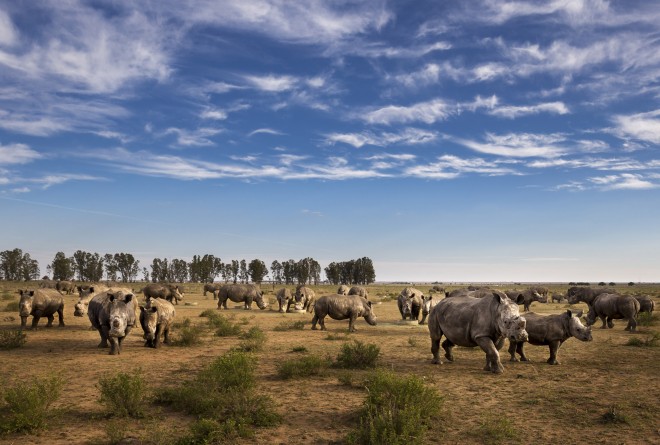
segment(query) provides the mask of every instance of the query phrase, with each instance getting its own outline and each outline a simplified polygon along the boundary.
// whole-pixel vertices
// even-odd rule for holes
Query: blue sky
[[[0,1],[0,206],[2,214],[2,250],[20,248],[38,260],[43,273],[57,251],[130,252],[148,267],[154,257],[188,259],[209,252],[224,259],[294,260],[310,256],[322,264],[368,256],[374,261],[378,280],[501,281],[660,281],[660,7],[657,2],[585,0],[529,1],[420,1],[282,0],[117,2],[113,1]]]

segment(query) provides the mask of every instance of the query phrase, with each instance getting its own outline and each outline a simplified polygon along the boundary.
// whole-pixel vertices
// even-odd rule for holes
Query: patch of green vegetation
[[[656,347],[660,346],[660,333],[656,332],[652,332],[644,339],[637,337],[631,337],[625,344],[625,346],[642,347]]]
[[[412,347],[417,347],[419,342],[418,343],[418,338],[412,336],[408,338],[408,344]]]
[[[613,405],[607,408],[609,409],[600,417],[600,422],[606,424],[629,424],[629,420],[627,416],[621,412],[620,406]]]
[[[349,386],[349,387],[353,386],[353,385],[355,381],[355,376],[353,372],[346,370],[339,372],[337,376],[339,383],[344,386]]]
[[[644,313],[639,313],[637,319],[638,326],[647,327],[648,327],[652,326],[656,324],[657,320],[653,313],[643,312]]]
[[[245,352],[260,352],[263,348],[265,344],[267,339],[266,335],[261,328],[257,326],[254,326],[247,331],[239,336],[242,340],[240,341],[238,345],[235,349]]]
[[[332,341],[341,340],[346,340],[347,338],[347,336],[343,335],[332,334],[328,334],[325,339],[328,340]]]
[[[147,396],[147,392],[146,383],[142,375],[142,371],[139,369],[130,373],[119,372],[113,376],[100,378],[98,386],[100,393],[99,403],[106,407],[111,415],[117,417],[127,417],[140,418],[144,416],[144,412]]]
[[[5,311],[8,312],[19,312],[20,308],[19,303],[18,301],[12,301],[6,304]]]
[[[416,375],[404,376],[398,375],[390,371],[377,370],[364,382],[368,394],[360,414],[359,427],[348,435],[347,442],[351,444],[424,444],[424,437],[432,418],[438,415],[442,406],[442,398],[434,388],[426,386],[423,380]]]
[[[321,374],[324,370],[328,368],[330,364],[329,360],[315,355],[308,355],[295,359],[283,361],[277,365],[277,372],[278,376],[284,379],[288,379]]]
[[[304,346],[296,346],[292,348],[292,352],[301,353],[307,352],[309,350]]]
[[[27,340],[26,334],[21,330],[2,330],[0,333],[0,349],[5,350],[13,349],[18,348],[24,345]]]
[[[6,290],[0,294],[0,300],[6,301],[11,300],[15,298],[15,294],[13,294],[10,292]]]
[[[203,328],[192,324],[190,318],[186,318],[180,323],[175,323],[172,327],[175,335],[171,342],[172,346],[192,346],[201,344],[202,340]]]
[[[50,409],[50,405],[58,399],[64,382],[59,377],[53,376],[46,378],[33,378],[15,384],[11,387],[4,390],[2,397],[7,405],[3,408],[5,412],[0,421],[0,431],[5,433],[18,432],[24,432],[31,433],[48,428],[52,413]]]
[[[242,330],[240,324],[235,322],[232,318],[228,318],[217,312],[210,310],[206,310],[201,314],[205,314],[210,327],[215,330],[215,335],[220,337],[235,336],[241,334]]]
[[[366,344],[355,339],[352,343],[347,343],[343,344],[336,360],[336,366],[340,368],[351,369],[361,369],[374,368],[377,364],[378,359],[380,355],[380,348],[374,343]]]
[[[471,434],[474,436],[479,438],[484,444],[493,445],[504,443],[519,442],[519,434],[516,430],[512,422],[507,418],[503,416],[496,416],[483,419],[478,428],[475,429]]]
[[[279,324],[272,329],[275,331],[282,331],[299,330],[303,330],[306,323],[301,320],[297,320],[299,321],[286,321]]]

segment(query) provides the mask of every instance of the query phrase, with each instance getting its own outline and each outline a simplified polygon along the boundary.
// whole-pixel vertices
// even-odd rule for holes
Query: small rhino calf
[[[169,332],[175,316],[175,310],[174,305],[165,299],[157,298],[149,298],[146,306],[140,306],[140,315],[139,320],[144,333],[143,337],[145,340],[145,347],[159,348],[161,333],[165,344],[169,344]]]

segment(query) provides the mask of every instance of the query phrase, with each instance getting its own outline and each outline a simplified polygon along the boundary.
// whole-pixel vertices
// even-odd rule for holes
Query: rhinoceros
[[[547,295],[545,296],[539,293],[533,288],[528,289],[523,291],[517,291],[517,290],[505,292],[507,296],[518,304],[522,304],[525,312],[529,311],[530,306],[532,302],[537,301],[543,303],[547,303]]]
[[[559,303],[566,298],[563,294],[559,293],[553,293],[551,299],[553,303]]]
[[[574,337],[582,341],[592,341],[591,328],[583,325],[580,320],[583,311],[574,312],[568,309],[566,312],[561,314],[544,316],[531,312],[525,314],[526,324],[526,330],[528,334],[528,342],[533,345],[545,345],[549,346],[550,356],[546,363],[553,365],[558,365],[557,355],[559,349],[568,338]],[[524,342],[510,341],[508,352],[511,354],[511,361],[518,361],[515,355],[516,351],[520,356],[520,361],[529,361],[524,352]]]
[[[39,283],[39,288],[50,289],[56,289],[57,282],[54,280],[46,279],[42,279]]]
[[[99,293],[107,291],[109,288],[104,285],[99,284],[97,285],[92,285],[78,286],[79,298],[78,302],[74,306],[74,316],[82,317],[88,313],[88,307],[89,303],[94,296]]]
[[[609,288],[605,288],[595,289],[588,287],[572,287],[568,289],[567,294],[568,304],[576,304],[579,302],[583,302],[587,304],[591,308],[593,300],[599,295],[604,293],[608,293],[613,294],[617,292],[613,289]]]
[[[419,316],[422,304],[422,300],[424,296],[422,292],[412,287],[407,287],[402,290],[397,299],[397,304],[403,320],[410,317],[410,320],[419,320]]]
[[[101,337],[101,341],[97,347],[107,348],[110,340],[110,355],[118,355],[121,351],[121,345],[126,336],[129,334],[136,322],[136,316],[137,302],[131,290],[113,288],[95,295],[88,304],[88,316],[93,327],[97,329]]]
[[[139,320],[144,333],[145,347],[159,348],[160,344],[160,336],[163,335],[165,344],[169,344],[169,332],[175,316],[175,310],[174,305],[168,301],[160,298],[149,298],[147,302],[146,306],[140,306],[140,315]]]
[[[372,303],[365,298],[357,295],[343,295],[335,294],[333,295],[324,295],[317,299],[314,308],[314,315],[312,321],[312,330],[316,330],[317,322],[321,326],[321,330],[326,330],[324,320],[326,316],[330,316],[333,320],[349,320],[349,332],[356,332],[354,325],[358,317],[363,317],[368,324],[375,326],[377,322],[377,318],[372,309]]]
[[[348,295],[357,295],[365,298],[368,299],[368,293],[367,289],[361,286],[354,286],[349,289],[347,296]]]
[[[70,295],[72,293],[76,290],[76,285],[70,281],[62,280],[58,280],[56,283],[56,290],[62,294]]]
[[[221,287],[218,293],[218,309],[222,308],[227,309],[227,299],[237,303],[244,302],[244,309],[249,310],[252,308],[252,301],[256,302],[257,306],[262,310],[268,308],[268,302],[263,297],[263,293],[256,285],[250,284],[228,284],[221,286]]]
[[[213,299],[216,300],[218,292],[221,286],[221,284],[217,283],[205,283],[203,287],[203,296],[206,296],[207,292],[211,292],[213,296]]]
[[[346,285],[340,285],[337,291],[337,294],[342,295],[348,295],[348,293],[350,289],[350,287]]]
[[[21,329],[25,328],[27,323],[27,316],[33,316],[31,328],[36,330],[41,317],[47,317],[48,321],[46,327],[52,327],[54,319],[54,314],[58,313],[59,323],[60,327],[65,326],[63,315],[64,307],[63,297],[57,290],[49,288],[41,288],[34,290],[19,290],[20,297],[19,306],[19,315],[21,319]]]
[[[645,295],[641,296],[638,296],[634,297],[640,304],[640,308],[639,312],[645,312],[650,313],[652,314],[654,310],[655,304],[654,300],[650,297]]]
[[[625,329],[634,332],[636,329],[637,323],[636,319],[640,309],[640,304],[633,296],[624,296],[617,294],[612,294],[607,293],[597,295],[593,300],[589,311],[586,317],[588,326],[595,324],[597,317],[601,319],[602,323],[601,329],[610,328],[614,327],[613,319],[627,319],[628,323]]]
[[[432,363],[437,364],[442,363],[439,356],[440,341],[444,335],[445,340],[442,344],[447,360],[451,362],[454,358],[452,352],[454,346],[472,347],[479,346],[486,354],[486,365],[484,369],[495,373],[502,373],[504,369],[501,363],[498,350],[503,344],[504,338],[514,341],[523,341],[527,340],[528,335],[525,329],[526,322],[524,318],[520,316],[518,306],[507,297],[498,292],[482,298],[466,297],[445,298],[432,309],[428,319],[428,326],[431,339],[431,351],[433,355]]]
[[[422,296],[422,318],[418,324],[422,325],[427,323],[427,317],[434,306],[438,303],[439,299],[433,299],[432,295],[427,296]]]
[[[175,302],[178,306],[178,302],[184,298],[184,294],[182,289],[180,286],[172,284],[150,284],[146,286],[140,291],[144,294],[146,299],[153,298],[161,298],[165,299],[174,304]]]
[[[294,303],[296,309],[301,309],[311,313],[312,310],[315,303],[316,297],[315,292],[311,288],[304,286],[299,286],[296,290],[293,300],[289,300],[287,307],[287,312],[289,312],[291,303]]]
[[[289,303],[292,299],[292,295],[290,290],[286,288],[282,288],[277,292],[276,297],[279,307],[278,312],[284,312],[289,310]]]

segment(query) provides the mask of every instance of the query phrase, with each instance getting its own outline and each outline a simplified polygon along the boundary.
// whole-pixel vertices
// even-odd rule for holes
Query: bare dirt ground
[[[343,342],[355,339],[381,347],[381,365],[402,375],[420,375],[444,397],[443,409],[427,436],[427,443],[458,444],[494,443],[488,433],[504,419],[510,421],[515,434],[503,443],[551,443],[660,444],[659,397],[660,349],[624,346],[630,337],[646,338],[650,332],[660,330],[660,326],[642,327],[634,335],[623,330],[625,323],[619,320],[613,329],[603,330],[594,325],[594,341],[586,344],[570,338],[559,351],[560,366],[547,365],[548,348],[527,345],[526,351],[532,363],[509,363],[506,343],[501,352],[505,373],[499,376],[483,371],[485,356],[481,349],[455,348],[455,362],[432,366],[427,327],[401,322],[395,300],[379,302],[385,294],[396,295],[403,285],[369,287],[379,323],[373,328],[361,319],[356,324],[358,332],[347,335],[348,321],[326,320],[328,332],[310,330],[311,314],[303,313],[278,314],[273,289],[269,286],[270,309],[246,311],[233,304],[224,314],[266,331],[268,339],[263,352],[257,353],[259,390],[271,396],[284,420],[278,427],[257,430],[254,437],[239,442],[261,444],[318,444],[341,443],[349,431],[357,425],[356,413],[366,396],[359,384],[347,386],[338,382],[339,370],[330,369],[322,376],[284,381],[277,376],[277,363],[296,357],[291,348],[304,345],[309,352],[335,358]],[[193,418],[151,403],[145,419],[118,420],[107,417],[98,401],[98,379],[104,376],[140,368],[152,389],[179,383],[240,342],[237,337],[217,338],[208,330],[202,345],[190,347],[164,346],[157,350],[144,348],[139,325],[126,339],[120,356],[109,356],[106,350],[97,349],[98,332],[90,330],[89,319],[72,316],[77,295],[65,296],[65,326],[28,332],[27,344],[18,349],[0,352],[0,377],[4,388],[17,381],[56,374],[65,380],[61,397],[56,403],[57,414],[50,428],[36,435],[0,435],[0,444],[73,444],[108,443],[106,428],[122,428],[132,436],[162,443],[185,434]],[[202,297],[201,285],[187,285],[186,304],[176,306],[178,322],[188,317],[197,325],[206,323],[199,315],[203,310],[217,308],[210,294]],[[16,289],[8,283],[1,283],[5,297],[0,303],[0,329],[15,329],[21,324],[17,312],[6,312],[7,296]],[[532,304],[532,311],[545,314],[560,313],[570,307],[567,303]],[[303,331],[276,332],[272,329],[284,321],[303,320],[307,323]],[[628,423],[603,423],[603,415],[614,407]],[[332,293],[335,287],[317,286],[317,294]],[[366,373],[354,371],[356,382]],[[587,309],[582,304],[571,307]]]

